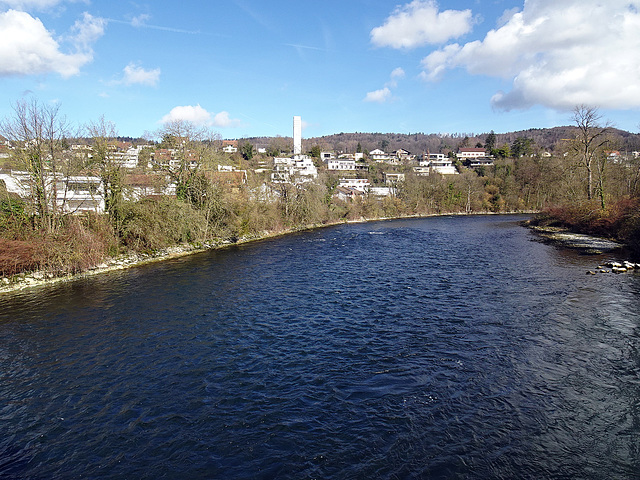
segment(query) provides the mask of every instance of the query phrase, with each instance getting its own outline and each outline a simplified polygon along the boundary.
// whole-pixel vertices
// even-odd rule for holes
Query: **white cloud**
[[[204,126],[208,127],[213,126],[224,128],[229,127],[235,127],[241,125],[239,120],[230,118],[229,113],[224,111],[214,115],[199,105],[193,106],[179,106],[175,107],[166,115],[160,120],[160,123],[169,123],[175,121],[187,121],[199,126]]]
[[[459,53],[461,49],[460,45],[456,44],[450,44],[439,50],[432,53],[423,59],[421,63],[425,70],[421,73],[421,77],[426,80],[434,81],[439,79],[447,68],[452,68],[452,61]]]
[[[104,31],[107,21],[101,18],[93,16],[85,11],[81,20],[77,20],[71,30],[72,34],[71,41],[75,44],[77,49],[82,51],[91,52],[92,54],[91,45],[94,43],[104,34]]]
[[[401,67],[397,67],[392,71],[390,76],[391,76],[392,79],[400,79],[405,77],[405,72]]]
[[[462,45],[452,44],[434,52],[423,59],[423,78],[430,80],[438,79],[447,69],[462,67],[472,74],[500,77],[513,80],[511,92],[497,92],[491,101],[495,108],[506,110],[529,107],[537,104],[559,109],[569,109],[578,104],[596,105],[605,108],[640,108],[640,3],[636,0],[563,0],[526,0],[522,12],[510,12],[503,17],[504,25],[487,33],[484,39]]]
[[[68,77],[78,74],[81,67],[93,59],[93,52],[91,46],[104,32],[104,21],[85,13],[82,19],[76,22],[72,29],[72,35],[67,39],[75,48],[75,53],[63,53],[60,48],[60,44],[53,38],[52,33],[47,30],[39,19],[33,17],[27,13],[9,9],[7,12],[0,12],[0,76],[44,74],[54,72],[64,77]]]
[[[174,121],[186,121],[191,122],[197,125],[206,126],[210,125],[211,121],[211,114],[199,105],[194,106],[177,106],[172,109],[169,114],[165,115],[160,122],[163,123],[168,123]]]
[[[232,119],[227,111],[222,111],[214,116],[213,120],[212,125],[223,128],[232,127],[237,127],[241,123],[239,119]]]
[[[148,19],[149,21],[150,17],[148,14],[142,14],[140,15],[132,18],[131,23],[132,27],[138,27],[145,26]]]
[[[520,12],[521,10],[520,8],[516,7],[504,11],[501,17],[496,22],[498,27],[501,27],[507,24],[515,14]]]
[[[405,77],[405,71],[400,67],[398,67],[392,71],[390,76],[390,80],[385,84],[385,87],[389,87],[393,88],[397,87],[397,81]]]
[[[392,93],[391,89],[397,87],[398,80],[399,80],[405,77],[405,71],[401,67],[397,67],[391,72],[389,81],[385,83],[384,87],[381,89],[373,91],[367,93],[363,101],[367,102],[380,103],[384,103],[392,98]]]
[[[405,48],[413,48],[431,44],[443,43],[453,38],[457,38],[471,31],[473,22],[471,10],[447,10],[440,12],[437,3],[433,0],[415,0],[410,3],[396,8],[394,12],[388,17],[383,25],[375,28],[370,32],[372,44],[380,47]]]
[[[382,103],[386,102],[387,100],[391,98],[391,91],[388,87],[384,87],[384,88],[367,93],[364,99],[365,102],[369,102]]]
[[[147,70],[133,63],[129,63],[124,69],[124,76],[122,82],[126,85],[141,84],[139,85],[156,86],[159,80],[161,71],[159,68],[150,70]]]

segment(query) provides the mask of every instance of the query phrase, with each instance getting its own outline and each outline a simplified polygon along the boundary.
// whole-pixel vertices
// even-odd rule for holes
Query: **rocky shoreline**
[[[596,237],[584,234],[574,233],[564,228],[559,227],[541,226],[527,224],[525,225],[541,237],[545,241],[565,247],[579,250],[583,253],[597,255],[623,249],[624,245],[612,240]]]
[[[584,234],[573,233],[566,229],[559,227],[529,225],[526,221],[525,225],[537,234],[545,242],[567,248],[578,250],[582,253],[589,255],[600,255],[612,252],[623,252],[625,245],[612,240],[596,237]],[[625,260],[626,261],[608,261],[598,266],[593,270],[587,270],[586,275],[596,275],[599,273],[611,273],[618,274],[636,271],[640,272],[640,263],[636,263]]]
[[[640,270],[640,263],[635,263],[627,261],[621,262],[606,262],[602,265],[598,265],[595,271],[591,270],[586,272],[587,275],[597,275],[597,273],[615,273],[617,274],[629,272],[635,270]]]

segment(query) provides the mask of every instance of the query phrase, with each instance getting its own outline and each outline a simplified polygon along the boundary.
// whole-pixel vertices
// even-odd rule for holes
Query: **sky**
[[[343,132],[422,133],[496,133],[571,124],[571,110],[578,105],[597,106],[606,121],[631,132],[640,131],[640,0],[416,0],[405,2],[378,0],[181,0],[126,1],[100,0],[0,0],[0,119],[11,116],[16,102],[35,98],[43,104],[59,104],[61,114],[78,127],[103,118],[114,123],[120,135],[136,137],[159,131],[165,122],[180,118],[211,129],[227,139],[260,136],[291,136],[293,115],[303,118],[303,136],[307,138]]]

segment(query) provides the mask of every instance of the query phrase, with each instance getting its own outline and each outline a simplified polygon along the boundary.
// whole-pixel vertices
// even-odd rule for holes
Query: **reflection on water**
[[[640,468],[640,354],[639,349],[640,275],[584,275],[604,257],[587,257],[539,243],[511,217],[443,217],[332,227],[0,297],[0,416],[4,434],[0,439],[0,476],[11,478],[459,478],[635,478]]]

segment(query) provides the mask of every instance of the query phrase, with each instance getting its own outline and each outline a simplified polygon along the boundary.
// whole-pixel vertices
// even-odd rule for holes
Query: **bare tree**
[[[114,157],[115,144],[117,133],[115,124],[106,120],[102,115],[97,122],[90,123],[87,127],[88,134],[91,138],[92,148],[92,155],[88,166],[94,166],[98,168],[102,186],[105,205],[105,211],[109,216],[115,227],[118,222],[118,207],[122,199],[122,176],[121,172],[122,164]]]
[[[587,197],[590,201],[593,196],[593,176],[594,162],[602,152],[603,148],[609,141],[608,135],[612,128],[612,124],[608,122],[601,123],[602,117],[597,108],[584,105],[579,105],[574,108],[573,113],[573,121],[578,128],[578,132],[576,138],[572,144],[572,148],[577,156],[579,164],[587,170]],[[599,165],[598,171],[603,172],[603,167]],[[601,190],[600,193],[603,199],[603,193]]]
[[[190,201],[194,198],[200,196],[198,191],[200,171],[201,167],[210,160],[217,137],[206,128],[200,127],[191,122],[182,120],[176,120],[165,123],[157,134],[162,140],[161,145],[172,151],[171,159],[154,159],[156,167],[166,172],[176,185],[176,194],[179,199]]]
[[[50,232],[55,226],[55,221],[62,213],[65,205],[58,205],[57,184],[59,172],[63,165],[63,153],[66,148],[66,140],[69,134],[69,125],[65,118],[59,114],[60,104],[41,104],[36,98],[30,100],[18,101],[13,106],[13,116],[6,119],[0,123],[0,132],[9,139],[16,143],[17,147],[14,152],[16,159],[28,176],[28,187],[35,212],[40,224],[45,231]]]

